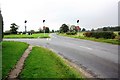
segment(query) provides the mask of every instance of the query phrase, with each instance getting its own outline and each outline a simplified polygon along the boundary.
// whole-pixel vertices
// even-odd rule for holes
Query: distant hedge
[[[87,37],[91,37],[100,38],[110,39],[114,39],[115,38],[115,34],[112,32],[86,32],[83,34]]]
[[[70,35],[76,35],[78,33],[76,32],[68,32],[65,34]]]

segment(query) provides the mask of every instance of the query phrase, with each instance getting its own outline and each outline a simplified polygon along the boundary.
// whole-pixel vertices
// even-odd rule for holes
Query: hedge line
[[[76,35],[78,33],[76,32],[68,32],[65,34],[70,35]]]
[[[86,32],[83,34],[87,37],[91,37],[100,38],[110,39],[114,39],[116,35],[112,32]]]

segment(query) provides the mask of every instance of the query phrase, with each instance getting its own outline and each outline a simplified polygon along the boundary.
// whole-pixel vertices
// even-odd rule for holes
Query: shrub
[[[5,30],[4,35],[10,35],[12,33],[10,31],[6,31]]]
[[[120,36],[115,36],[115,39],[120,40]]]
[[[65,34],[70,35],[76,35],[78,33],[76,32],[68,32]]]
[[[120,35],[120,32],[118,32],[118,35]]]
[[[26,32],[22,32],[22,34],[26,34]]]
[[[87,37],[92,37],[92,32],[85,32],[83,35]]]

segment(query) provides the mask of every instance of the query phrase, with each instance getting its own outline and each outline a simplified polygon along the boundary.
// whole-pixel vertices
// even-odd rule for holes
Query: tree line
[[[59,29],[60,34],[61,33],[72,32],[85,31],[87,30],[84,28],[82,28],[82,29],[78,26],[73,25],[69,26],[65,24],[62,24],[60,28]]]
[[[110,27],[109,26],[107,27],[99,28],[94,31],[120,31],[120,26]]]
[[[120,31],[120,26],[111,27],[107,26],[109,27],[98,28],[96,29],[92,28],[91,30],[87,30],[84,28],[81,29],[80,26],[78,30],[78,26],[73,25],[69,26],[65,24],[62,24],[60,28],[59,27],[59,32],[62,33],[72,32],[85,31]]]
[[[15,34],[24,34],[29,33],[27,34],[31,33],[29,34],[38,33],[45,33],[43,32],[48,33],[50,32],[49,27],[44,27],[44,29],[41,28],[37,30],[40,30],[38,31],[31,30],[26,32],[27,31],[20,32],[22,31],[18,32],[20,31],[17,31],[19,27],[16,23],[12,23],[10,27],[10,30],[5,31],[4,34],[4,35]],[[51,31],[54,32],[54,30]]]

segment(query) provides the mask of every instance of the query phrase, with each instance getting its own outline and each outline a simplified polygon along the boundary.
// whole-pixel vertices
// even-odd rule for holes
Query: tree
[[[52,30],[52,34],[53,33],[56,31]]]
[[[14,23],[12,23],[10,27],[11,29],[10,30],[12,34],[17,34],[18,25],[17,25]]]
[[[61,32],[65,33],[69,31],[69,27],[65,24],[62,24],[61,28],[60,26],[60,32]]]
[[[50,32],[49,27],[45,27],[45,33],[49,33]]]
[[[91,31],[95,31],[93,27],[91,30]]]
[[[105,28],[104,26],[103,31],[107,31],[108,30],[106,26]]]
[[[33,30],[30,31],[32,34],[36,32]]]
[[[82,31],[86,31],[85,27],[84,29],[83,27]]]
[[[39,30],[39,33],[43,33],[43,29],[42,31],[41,27],[37,30]]]
[[[75,25],[71,25],[70,30],[70,32],[75,32],[76,30],[77,32],[76,27]]]

